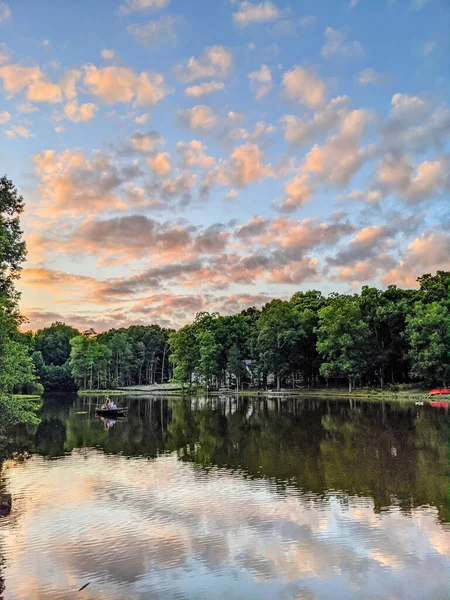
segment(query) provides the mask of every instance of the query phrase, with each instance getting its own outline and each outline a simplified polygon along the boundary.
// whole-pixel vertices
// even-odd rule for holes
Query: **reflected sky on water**
[[[299,399],[281,403],[244,399],[237,401],[127,400],[130,416],[110,427],[93,414],[92,400],[76,399],[75,404],[47,401],[38,427],[20,427],[15,433],[15,447],[33,454],[23,463],[6,463],[1,485],[14,496],[14,509],[10,516],[0,520],[0,556],[5,599],[59,599],[236,598],[243,599],[388,598],[447,599],[450,588],[450,531],[448,515],[448,413],[424,407],[338,402]],[[87,582],[89,586],[77,595],[73,593]]]

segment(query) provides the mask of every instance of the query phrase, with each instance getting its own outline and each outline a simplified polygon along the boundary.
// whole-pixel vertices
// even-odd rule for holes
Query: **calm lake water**
[[[102,599],[106,600],[177,599],[429,599],[450,598],[449,416],[445,410],[424,406],[300,399],[283,401],[163,399],[119,399],[130,408],[127,418],[114,424],[94,416],[93,398],[46,400],[39,426],[17,428],[10,449],[32,453],[28,461],[5,463],[0,488],[13,494],[13,513],[0,520],[0,599],[15,600]]]

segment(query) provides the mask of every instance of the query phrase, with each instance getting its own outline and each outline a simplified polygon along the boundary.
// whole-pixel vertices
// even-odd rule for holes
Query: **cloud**
[[[8,5],[4,2],[0,1],[0,26],[4,24],[3,23],[11,18],[11,11]]]
[[[233,21],[238,25],[243,28],[253,23],[260,23],[270,21],[277,19],[281,16],[281,12],[276,5],[269,1],[266,1],[254,4],[247,1],[245,1],[240,4],[239,10],[233,14]]]
[[[364,49],[362,45],[359,41],[347,41],[347,32],[336,30],[328,26],[325,32],[325,36],[326,40],[324,45],[321,50],[321,55],[325,58],[329,58],[333,56],[339,56],[348,59],[357,59],[364,55]]]
[[[301,172],[299,174],[289,180],[286,184],[284,190],[285,194],[285,198],[279,206],[279,209],[283,212],[291,212],[307,203],[311,199],[313,192],[309,175]]]
[[[247,142],[234,149],[227,161],[223,161],[216,168],[209,171],[204,180],[204,184],[208,186],[215,184],[240,188],[246,187],[252,183],[258,183],[267,178],[272,178],[276,177],[276,171],[271,164],[264,164],[264,153],[255,142]]]
[[[128,173],[123,171],[116,161],[110,157],[95,151],[90,159],[80,149],[62,151],[58,153],[53,150],[46,150],[33,157],[35,174],[40,178],[39,191],[42,199],[38,214],[44,216],[62,213],[72,214],[89,214],[108,209],[115,209],[122,210],[127,207],[120,194],[120,187],[128,178]]]
[[[190,109],[182,110],[178,110],[178,118],[183,125],[200,133],[207,133],[214,129],[217,123],[217,119],[210,107],[205,105],[197,105]]]
[[[39,67],[35,66],[31,67],[26,67],[19,65],[11,65],[13,64],[0,67],[0,79],[6,92],[11,95],[13,95],[21,91],[26,88],[34,82],[38,81],[42,77],[42,73]]]
[[[105,104],[109,105],[117,103],[130,103],[133,99],[136,106],[152,106],[174,91],[165,85],[164,78],[160,73],[144,71],[137,75],[132,69],[126,67],[110,66],[102,68],[98,68],[92,64],[85,67],[84,83],[89,89],[90,93],[100,98]]]
[[[0,43],[0,65],[5,64],[3,63],[8,62],[12,54],[12,52],[5,43]]]
[[[309,108],[314,109],[319,109],[325,104],[326,90],[324,82],[318,78],[316,74],[312,71],[296,66],[292,69],[284,73],[282,82],[285,96],[290,100],[299,102]]]
[[[377,84],[381,84],[386,83],[389,79],[385,75],[378,73],[372,68],[367,68],[359,73],[357,77],[357,82],[362,85]]]
[[[305,124],[297,123],[294,118],[287,121],[287,127],[295,128],[289,132],[292,140],[298,143],[302,141],[304,136],[315,130],[319,122],[322,127],[325,123],[329,126],[339,123],[337,133],[327,137],[323,145],[315,144],[305,156],[301,165],[296,174],[285,186],[285,198],[277,205],[282,212],[290,212],[309,201],[319,184],[326,184],[341,188],[348,184],[370,154],[367,149],[360,146],[365,135],[367,125],[373,116],[370,111],[362,109],[349,111],[345,110],[337,119],[331,110],[325,118],[321,117],[317,124],[310,121]]]
[[[81,79],[82,75],[82,71],[75,69],[70,69],[64,73],[60,80],[60,85],[64,94],[65,98],[70,101],[76,100],[77,96],[77,82]]]
[[[170,161],[170,154],[166,152],[162,153],[158,153],[153,159],[148,159],[149,166],[157,175],[164,176],[170,173],[171,168]]]
[[[303,161],[302,170],[316,175],[318,180],[338,187],[342,187],[348,184],[353,176],[361,166],[366,156],[364,150],[360,145],[365,134],[367,124],[372,115],[370,111],[359,109],[348,113],[343,120],[336,135],[329,136],[323,146],[314,145]]]
[[[28,86],[27,95],[28,101],[37,102],[60,103],[62,99],[62,91],[60,85],[56,84],[44,79],[39,79],[34,81]]]
[[[182,166],[185,168],[196,166],[207,169],[213,167],[215,164],[215,159],[211,156],[207,155],[207,146],[200,141],[196,140],[192,140],[189,142],[177,142],[177,149],[180,153],[182,157]]]
[[[129,34],[139,43],[145,46],[152,46],[156,44],[161,45],[161,43],[174,42],[177,37],[175,27],[177,19],[171,15],[166,15],[155,21],[150,21],[147,23],[142,25],[136,24],[129,25],[127,29]]]
[[[392,98],[392,111],[380,128],[380,153],[391,153],[397,155],[401,155],[405,153],[426,153],[431,147],[440,151],[444,148],[445,141],[450,134],[450,110],[444,106],[440,106],[432,111],[430,105],[420,97],[401,94],[395,94]]]
[[[300,147],[326,134],[340,125],[345,117],[349,112],[351,101],[348,96],[340,96],[332,99],[322,110],[315,111],[311,119],[299,118],[293,115],[285,115],[281,120],[284,125],[284,140],[292,147]]]
[[[421,235],[411,242],[403,253],[397,264],[383,275],[381,280],[384,285],[396,284],[411,287],[417,287],[416,278],[418,274],[434,272],[438,270],[448,270],[448,258],[450,255],[450,235],[445,231],[438,230],[434,231],[429,231]]]
[[[450,161],[444,156],[431,160],[427,160],[420,163],[414,168],[411,157],[404,155],[400,158],[391,154],[386,154],[379,163],[376,178],[376,185],[384,194],[397,193],[408,203],[414,204],[433,199],[433,197],[441,193],[450,191],[450,177],[449,173]]]
[[[426,56],[430,54],[435,50],[437,45],[436,42],[431,40],[425,43],[423,49],[423,55]]]
[[[115,56],[115,52],[114,50],[106,49],[102,49],[101,54],[101,55],[104,59],[109,60],[113,59]]]
[[[129,138],[128,138],[124,148],[119,153],[125,156],[136,154],[151,154],[156,152],[160,145],[164,143],[162,136],[158,132],[153,130],[146,133],[136,132]]]
[[[66,103],[64,108],[64,112],[67,118],[73,122],[77,123],[80,122],[85,122],[90,120],[94,117],[96,112],[98,108],[95,104],[91,103],[86,103],[79,105],[76,100]]]
[[[13,139],[13,138],[20,137],[26,139],[28,139],[35,136],[28,129],[20,125],[16,126],[12,126],[10,130],[5,131],[6,136]]]
[[[225,194],[224,199],[229,200],[236,198],[238,196],[238,192],[234,189],[231,189],[230,191]]]
[[[306,281],[315,281],[319,279],[319,260],[316,258],[305,257],[300,260],[291,263],[279,269],[274,269],[267,278],[268,283],[289,284],[300,284]]]
[[[164,8],[170,4],[170,0],[126,0],[125,4],[121,5],[120,12],[123,16],[129,14],[133,12],[144,12],[150,10],[159,10]]]
[[[216,92],[220,91],[224,89],[224,83],[220,82],[211,81],[207,82],[197,85],[191,86],[185,89],[185,95],[195,97],[199,97],[207,94]]]
[[[151,113],[145,113],[139,116],[134,119],[135,122],[141,125],[145,124],[149,119],[151,115],[149,114]]]
[[[8,111],[4,111],[0,113],[0,125],[8,122],[11,120],[11,116],[9,112]]]
[[[271,72],[270,68],[266,65],[262,64],[259,70],[252,72],[248,75],[250,82],[250,86],[255,93],[257,101],[258,100],[265,96],[265,95],[271,91],[272,87],[272,81]]]
[[[38,112],[39,110],[38,108],[30,103],[21,103],[17,108],[18,112],[21,113],[29,113]]]
[[[207,48],[198,58],[192,57],[185,63],[181,63],[175,66],[174,70],[175,74],[179,80],[185,83],[189,83],[197,79],[216,77],[222,79],[227,78],[231,72],[233,64],[233,56],[231,51],[227,48],[223,46],[212,46]]]

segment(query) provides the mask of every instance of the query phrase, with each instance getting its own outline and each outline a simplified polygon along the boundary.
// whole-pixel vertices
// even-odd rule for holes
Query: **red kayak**
[[[450,390],[449,388],[445,388],[441,389],[439,388],[438,388],[431,390],[429,393],[429,395],[450,395]]]

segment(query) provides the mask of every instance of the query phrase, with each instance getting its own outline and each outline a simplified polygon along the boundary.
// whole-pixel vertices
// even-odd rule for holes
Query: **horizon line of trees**
[[[153,325],[138,325],[96,334],[92,329],[82,333],[60,321],[34,333],[25,334],[36,372],[46,391],[85,389],[105,389],[177,381],[189,387],[200,386],[208,388],[232,387],[237,390],[247,387],[308,387],[348,385],[350,391],[358,386],[383,387],[399,384],[440,385],[444,387],[450,383],[450,272],[438,271],[436,275],[426,274],[418,278],[419,289],[404,289],[391,285],[385,290],[364,286],[360,294],[330,294],[327,298],[316,290],[295,293],[289,301],[275,299],[259,309],[252,307],[234,315],[203,312],[198,314],[193,322],[176,331]]]
[[[221,316],[216,313],[199,313],[194,321],[170,336],[171,361],[174,366],[174,378],[188,385],[197,384],[209,387],[253,385],[257,387],[276,386],[278,390],[283,386],[297,386],[314,387],[320,384],[348,385],[350,391],[357,386],[378,386],[382,388],[387,384],[411,383],[446,386],[450,381],[450,271],[438,271],[435,275],[425,274],[418,278],[419,289],[403,289],[391,284],[385,291],[364,285],[360,294],[330,294],[327,298],[318,291],[296,292],[289,301],[275,299],[259,309],[249,308],[237,315]]]

